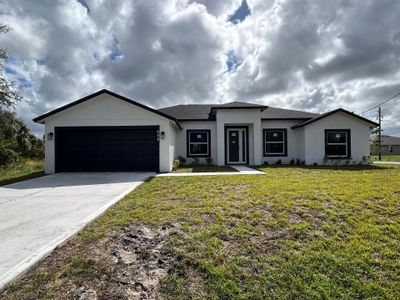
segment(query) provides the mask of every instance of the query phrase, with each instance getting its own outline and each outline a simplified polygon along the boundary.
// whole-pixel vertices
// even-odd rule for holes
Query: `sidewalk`
[[[400,164],[400,162],[396,161],[373,161],[373,164],[397,164],[395,165]]]
[[[240,166],[231,165],[231,167],[237,170],[239,172],[204,172],[184,173],[164,173],[156,175],[156,177],[171,177],[190,176],[206,176],[227,175],[264,175],[265,173],[248,167],[240,165]]]

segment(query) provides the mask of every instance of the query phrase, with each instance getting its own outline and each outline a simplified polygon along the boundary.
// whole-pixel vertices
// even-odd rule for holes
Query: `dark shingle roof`
[[[266,109],[267,107],[268,106],[252,103],[244,102],[240,102],[234,101],[236,102],[231,102],[217,105],[213,105],[213,108],[217,109],[220,108],[257,108]]]
[[[301,111],[285,109],[273,107],[268,107],[267,109],[263,111],[262,115],[262,119],[295,119],[304,120],[313,118],[318,116],[320,114]]]
[[[190,104],[186,105],[178,105],[159,109],[160,112],[170,115],[179,120],[216,120],[209,115],[211,110],[212,104]]]
[[[286,109],[265,106],[257,104],[252,103],[240,102],[229,102],[231,103],[219,104],[202,104],[200,105],[196,104],[178,105],[159,109],[160,112],[167,114],[179,120],[215,120],[215,116],[213,113],[213,109],[224,108],[258,108],[263,109],[262,115],[262,119],[295,119],[304,120],[311,119],[319,115],[318,114]]]

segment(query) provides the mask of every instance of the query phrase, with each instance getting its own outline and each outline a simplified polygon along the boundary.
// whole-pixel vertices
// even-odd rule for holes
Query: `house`
[[[234,102],[223,104],[178,105],[157,110],[107,90],[102,90],[35,118],[34,121],[45,125],[45,173],[81,171],[152,171],[167,172],[171,171],[174,159],[182,155],[189,163],[196,161],[222,165],[241,164],[260,165],[266,162],[273,164],[278,161],[285,163],[296,160],[309,164],[346,163],[361,163],[369,153],[369,129],[378,124],[343,109],[337,109],[324,114],[320,114],[270,107],[264,105],[241,102]]]
[[[382,135],[381,138],[381,154],[384,155],[400,155],[400,137],[391,136],[387,135]],[[373,137],[372,139],[371,150],[371,154],[376,155],[378,155],[378,148],[375,146],[378,142],[378,137]]]

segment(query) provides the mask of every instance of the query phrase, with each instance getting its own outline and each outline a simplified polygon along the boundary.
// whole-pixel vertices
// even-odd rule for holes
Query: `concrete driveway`
[[[8,185],[0,188],[0,288],[26,270],[52,251],[56,246],[64,242],[92,220],[135,188],[149,177],[156,174],[148,172],[149,173],[59,173]]]

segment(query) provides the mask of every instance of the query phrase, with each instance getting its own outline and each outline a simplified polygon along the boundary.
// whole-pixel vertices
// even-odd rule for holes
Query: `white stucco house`
[[[107,90],[102,90],[35,118],[34,121],[45,125],[45,173],[85,171],[148,171],[167,172],[171,171],[174,159],[181,156],[189,163],[196,161],[218,165],[244,164],[249,165],[273,164],[280,160],[283,164],[298,160],[306,164],[361,163],[369,154],[369,130],[378,124],[341,108],[322,114],[283,109],[245,102],[234,102],[222,104],[180,105],[158,109],[154,109]]]

